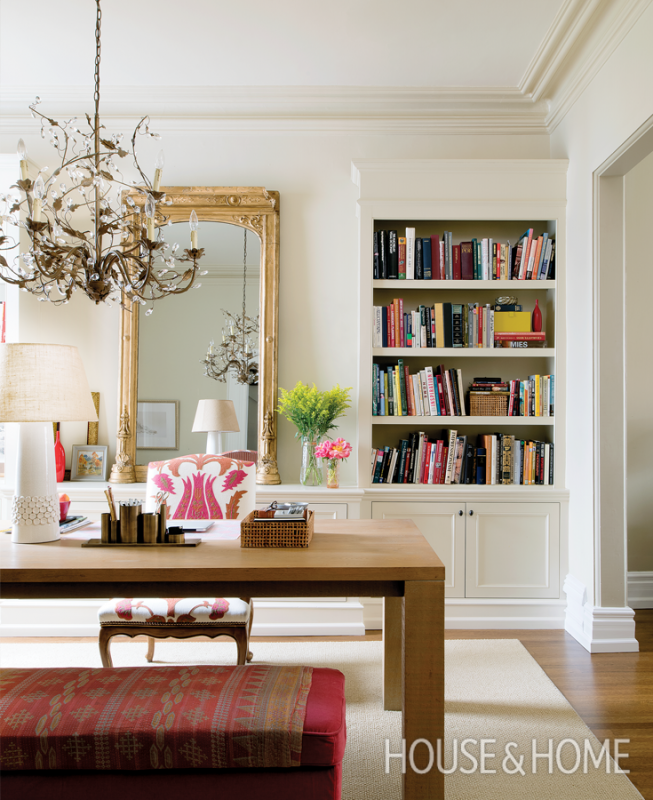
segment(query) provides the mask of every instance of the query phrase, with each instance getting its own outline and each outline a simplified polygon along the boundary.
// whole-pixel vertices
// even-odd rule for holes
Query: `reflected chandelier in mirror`
[[[170,203],[165,210],[171,223],[187,221],[190,209],[195,209],[199,222],[221,222],[237,226],[257,235],[260,239],[259,334],[257,346],[259,370],[257,484],[277,484],[281,482],[277,465],[277,420],[276,416],[278,360],[278,297],[279,275],[279,193],[260,187],[161,187]],[[120,318],[120,355],[118,385],[119,407],[119,428],[116,461],[111,471],[110,481],[116,483],[145,482],[148,464],[136,465],[136,426],[138,393],[139,323],[138,305],[126,297]],[[144,201],[137,191],[130,196],[139,208]],[[158,305],[155,317],[160,313]]]

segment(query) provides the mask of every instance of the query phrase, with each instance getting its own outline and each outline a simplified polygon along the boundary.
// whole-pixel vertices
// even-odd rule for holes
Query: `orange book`
[[[543,244],[543,236],[539,236],[537,240],[537,247],[536,247],[534,263],[532,270],[532,274],[530,275],[530,279],[535,280],[537,279],[539,262],[540,262],[541,252]]]

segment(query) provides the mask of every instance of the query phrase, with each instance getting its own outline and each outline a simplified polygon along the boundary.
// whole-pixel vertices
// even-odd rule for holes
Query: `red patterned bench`
[[[255,665],[251,666],[146,667],[113,669],[81,669],[3,670],[0,674],[0,766],[2,770],[2,800],[28,800],[45,797],[49,800],[149,800],[170,800],[188,796],[240,800],[244,798],[340,800],[342,760],[346,742],[344,676],[333,669]]]

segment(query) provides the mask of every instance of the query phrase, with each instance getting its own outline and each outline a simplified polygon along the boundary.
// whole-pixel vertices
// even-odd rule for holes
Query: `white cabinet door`
[[[446,567],[445,587],[445,597],[464,597],[464,588],[465,516],[465,503],[418,502],[372,502],[372,519],[412,519]]]
[[[559,503],[467,503],[466,526],[466,597],[539,598],[558,598],[560,593],[559,576]]]

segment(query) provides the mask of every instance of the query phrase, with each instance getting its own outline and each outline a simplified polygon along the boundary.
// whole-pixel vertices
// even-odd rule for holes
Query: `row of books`
[[[449,429],[440,438],[432,439],[424,432],[411,433],[408,439],[402,439],[397,448],[386,447],[372,450],[372,484],[427,484],[524,485],[554,485],[554,445],[547,442],[517,438],[513,435],[503,434],[479,434],[476,446],[464,435],[458,435],[457,430]]]
[[[522,311],[521,305],[501,306],[482,305],[477,303],[436,303],[432,306],[420,305],[414,310],[405,311],[403,298],[395,298],[389,306],[373,306],[373,321],[372,344],[374,348],[400,347],[409,348],[492,348],[506,344],[510,347],[512,342],[524,342],[530,346],[543,346],[547,340],[545,332],[531,332],[530,313]]]
[[[529,228],[520,238],[516,246],[511,246],[510,242],[503,244],[490,238],[473,239],[453,245],[453,233],[445,230],[442,237],[437,234],[427,237],[416,237],[414,227],[407,227],[404,236],[399,236],[397,230],[380,230],[373,233],[373,279],[440,280],[545,280],[555,278],[555,240],[545,233],[535,238],[533,228]]]
[[[436,366],[435,370],[430,366],[411,374],[409,366],[405,364],[403,359],[398,359],[397,365],[384,366],[374,363],[372,381],[372,416],[468,416],[461,369],[445,369],[443,365]],[[538,417],[554,417],[555,375],[535,375],[521,380],[503,381],[499,378],[477,377],[469,386],[470,395],[498,394],[507,398],[505,416]]]
[[[443,365],[436,366],[435,370],[430,366],[411,375],[409,368],[402,359],[398,359],[398,365],[384,367],[373,363],[372,404],[372,416],[466,416],[462,378],[462,369],[445,369]]]

